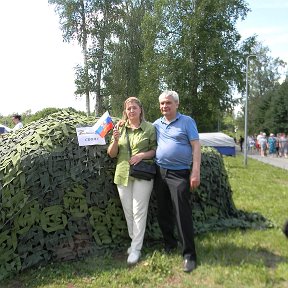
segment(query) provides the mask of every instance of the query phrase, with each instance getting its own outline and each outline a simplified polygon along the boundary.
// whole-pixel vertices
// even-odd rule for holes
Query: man
[[[14,127],[12,130],[13,131],[15,131],[23,127],[23,125],[21,121],[21,116],[17,114],[15,114],[12,116],[12,120],[15,126]]]
[[[244,139],[242,136],[242,134],[239,139],[240,151],[242,152],[243,151],[243,147]]]
[[[152,124],[156,127],[157,137],[157,145],[156,156],[157,172],[155,180],[155,188],[158,207],[158,222],[163,235],[165,247],[165,251],[170,252],[177,247],[177,241],[174,235],[175,217],[178,230],[178,234],[182,245],[182,253],[184,260],[182,269],[186,272],[190,272],[196,268],[196,253],[194,239],[194,235],[191,206],[189,201],[192,191],[200,185],[200,176],[201,148],[196,123],[191,117],[181,114],[177,111],[179,104],[179,95],[174,91],[165,91],[159,96],[160,110],[163,116]]]

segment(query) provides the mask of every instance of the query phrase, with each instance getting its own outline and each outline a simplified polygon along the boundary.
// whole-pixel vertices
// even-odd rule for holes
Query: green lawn
[[[0,287],[59,288],[120,287],[231,287],[235,288],[242,287],[288,287],[288,242],[281,230],[284,223],[288,216],[288,171],[270,166],[252,159],[248,159],[248,167],[244,169],[242,156],[224,158],[233,192],[233,198],[237,208],[252,212],[259,212],[274,223],[276,227],[266,230],[231,230],[224,232],[213,232],[195,236],[198,254],[198,267],[192,274],[185,274],[182,270],[182,259],[179,252],[171,255],[163,254],[160,246],[146,247],[143,251],[142,261],[133,267],[126,267],[126,253],[108,254],[103,257],[89,257],[82,261],[61,263],[53,263],[45,267],[30,269],[0,284]]]

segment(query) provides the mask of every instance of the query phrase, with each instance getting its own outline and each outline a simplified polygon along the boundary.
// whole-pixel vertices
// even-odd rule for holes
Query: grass
[[[243,160],[241,156],[224,158],[225,165],[228,173],[233,192],[233,198],[237,208],[247,211],[258,212],[271,220],[275,224],[274,228],[266,230],[230,230],[223,232],[211,232],[195,236],[198,255],[198,267],[192,274],[186,274],[181,270],[182,260],[179,251],[171,255],[163,254],[159,245],[144,248],[142,261],[133,267],[127,267],[125,253],[107,254],[102,257],[88,257],[80,261],[61,263],[52,263],[44,267],[30,269],[0,284],[0,288],[20,288],[24,287],[35,288],[51,288],[138,287],[253,287],[288,287],[288,242],[281,230],[284,223],[288,216],[287,204],[288,200],[288,172],[257,161],[249,158],[247,169],[243,167]]]

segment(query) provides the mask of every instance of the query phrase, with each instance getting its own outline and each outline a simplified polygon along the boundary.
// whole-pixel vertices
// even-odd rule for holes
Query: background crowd
[[[272,132],[268,137],[265,132],[261,132],[257,135],[249,136],[247,138],[247,146],[248,150],[252,153],[258,153],[263,157],[267,156],[278,157],[283,157],[287,158],[288,156],[288,135],[284,133],[277,133],[275,136]]]

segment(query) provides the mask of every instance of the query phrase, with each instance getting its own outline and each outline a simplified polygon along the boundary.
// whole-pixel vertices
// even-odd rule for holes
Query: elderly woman
[[[267,142],[269,150],[269,155],[274,156],[276,156],[276,148],[277,140],[273,133],[270,133],[270,135]]]
[[[123,116],[121,121],[121,125],[115,125],[119,128],[113,130],[113,136],[107,152],[111,158],[117,157],[117,162],[114,180],[117,187],[124,212],[128,228],[128,232],[131,239],[131,245],[128,249],[128,257],[127,262],[129,265],[136,264],[140,258],[146,226],[148,207],[150,197],[153,187],[153,180],[145,180],[139,179],[129,176],[129,171],[130,165],[134,165],[145,159],[151,159],[154,157],[156,148],[156,132],[154,126],[144,120],[144,112],[141,102],[135,97],[129,97],[124,103]],[[128,138],[129,139],[131,150],[131,156],[129,152]]]

